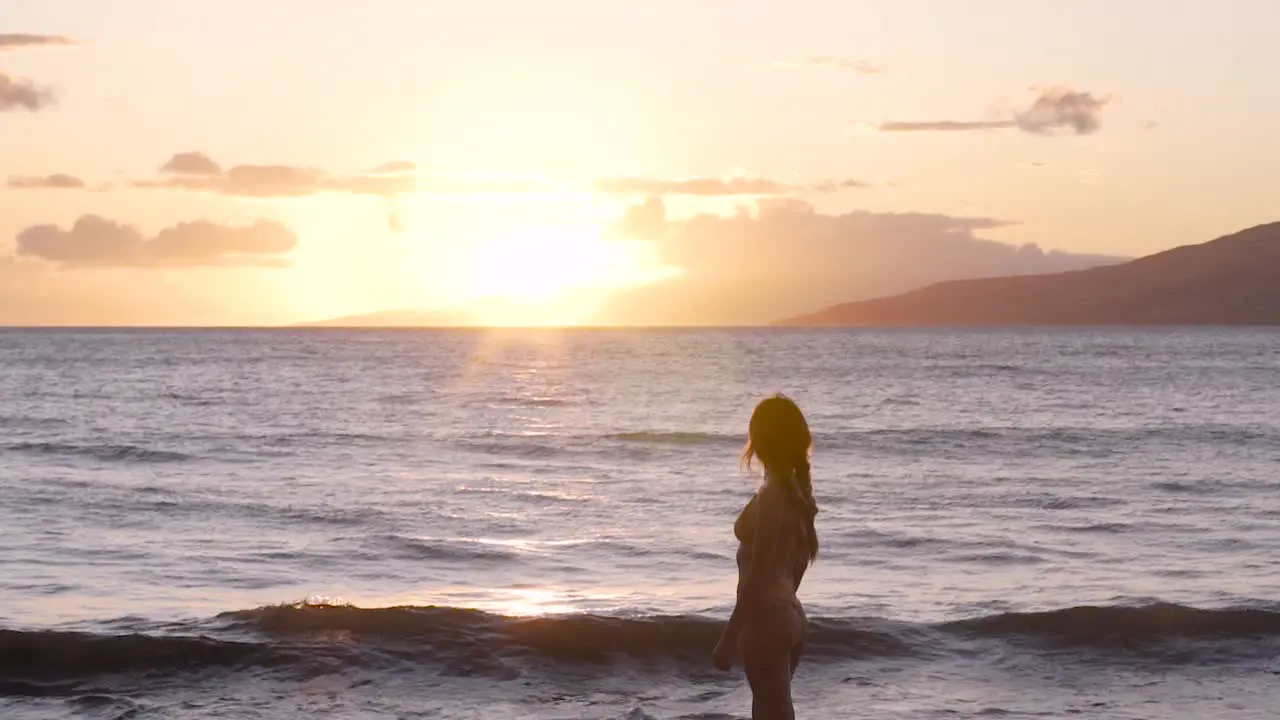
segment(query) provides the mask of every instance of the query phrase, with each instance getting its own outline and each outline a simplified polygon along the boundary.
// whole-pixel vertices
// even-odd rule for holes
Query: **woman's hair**
[[[794,401],[781,393],[760,402],[753,411],[748,427],[748,442],[743,454],[744,463],[749,467],[753,458],[758,458],[775,479],[785,483],[807,518],[807,541],[810,560],[816,559],[819,544],[814,521],[817,507],[813,494],[809,457],[812,439],[805,417]]]

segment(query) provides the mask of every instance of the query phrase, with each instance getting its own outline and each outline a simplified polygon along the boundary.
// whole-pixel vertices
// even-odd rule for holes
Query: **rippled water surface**
[[[823,551],[801,591],[815,626],[795,690],[802,717],[1271,717],[1280,696],[1280,332],[1269,330],[1103,330],[1031,331],[0,331],[0,717],[166,717],[744,718],[750,703],[741,677],[709,671],[707,655],[733,599],[733,518],[756,484],[737,464],[751,405],[766,392],[785,391],[803,406],[815,434],[814,469]]]

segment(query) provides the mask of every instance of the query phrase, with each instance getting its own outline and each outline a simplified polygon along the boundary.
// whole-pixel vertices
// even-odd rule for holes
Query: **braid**
[[[794,477],[803,497],[807,500],[812,501],[813,495],[810,463],[806,458],[802,458],[794,465]]]
[[[810,560],[815,560],[819,549],[819,544],[815,524],[815,518],[818,511],[817,505],[813,495],[810,464],[807,458],[803,457],[794,464],[794,487],[799,493],[807,524],[807,541]]]

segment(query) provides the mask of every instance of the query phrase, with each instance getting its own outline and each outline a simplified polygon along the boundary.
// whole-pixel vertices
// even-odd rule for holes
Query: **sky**
[[[1269,0],[1142,0],[1054,3],[1025,0],[798,0],[746,3],[723,0],[466,0],[220,0],[0,0],[0,324],[258,325],[295,323],[390,310],[418,310],[442,321],[490,324],[731,324],[763,322],[950,278],[1059,271],[1136,257],[1277,220],[1274,190],[1280,183],[1280,94],[1267,91],[1280,64],[1280,4]]]

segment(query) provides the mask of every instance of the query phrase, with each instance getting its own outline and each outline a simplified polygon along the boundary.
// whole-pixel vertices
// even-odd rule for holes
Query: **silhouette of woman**
[[[736,651],[740,655],[753,696],[752,720],[795,720],[790,684],[804,647],[807,620],[797,593],[806,569],[818,554],[818,540],[814,522],[817,508],[812,491],[809,460],[811,437],[804,415],[792,400],[780,394],[759,402],[752,415],[743,459],[748,469],[755,458],[764,466],[764,482],[736,520],[733,531],[741,543],[737,555],[739,578],[735,609],[713,653],[716,668],[728,671]]]

